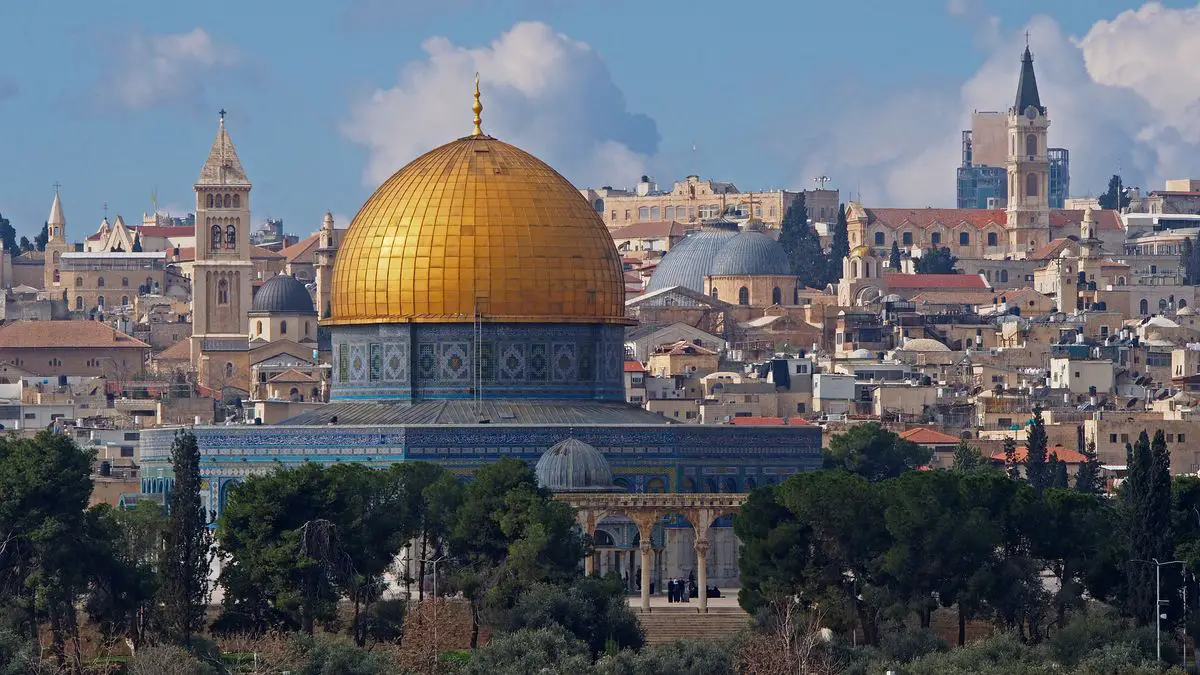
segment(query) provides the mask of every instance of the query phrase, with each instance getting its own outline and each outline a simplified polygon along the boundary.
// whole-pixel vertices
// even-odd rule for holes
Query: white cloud
[[[368,147],[370,154],[363,181],[374,186],[421,153],[471,131],[471,95],[474,73],[481,73],[484,131],[537,155],[580,185],[636,181],[658,150],[659,136],[654,120],[627,110],[623,92],[616,86],[602,58],[590,47],[538,22],[518,23],[487,46],[461,47],[442,37],[429,38],[422,46],[428,57],[404,66],[396,84],[354,102],[341,130],[348,139]]]
[[[972,110],[1006,110],[1013,103],[1025,30],[1029,30],[1041,100],[1050,109],[1050,145],[1071,150],[1071,193],[1078,195],[1103,191],[1110,175],[1120,169],[1128,184],[1156,188],[1167,178],[1200,175],[1200,73],[1192,67],[1200,55],[1200,7],[1173,10],[1151,3],[1094,24],[1083,38],[1066,35],[1052,18],[1038,15],[1018,30],[1002,31],[995,17],[971,16],[982,37],[977,42],[989,55],[980,68],[956,90],[946,87],[907,92],[854,108],[812,143],[796,183],[817,171],[832,174],[846,192],[861,190],[867,204],[897,206],[954,205],[954,171],[960,160],[960,131],[968,127]],[[971,2],[952,2],[950,9],[971,13]]]
[[[103,82],[100,93],[107,100],[115,100],[122,108],[141,109],[163,105],[173,105],[193,100],[204,91],[205,76],[213,71],[230,67],[238,63],[238,55],[233,48],[215,41],[204,29],[197,27],[186,33],[136,36],[128,43],[109,77]]]

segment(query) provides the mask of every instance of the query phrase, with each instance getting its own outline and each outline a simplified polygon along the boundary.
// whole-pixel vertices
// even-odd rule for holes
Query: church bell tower
[[[1008,110],[1007,125],[1009,144],[1007,160],[1008,195],[1006,211],[1009,251],[1014,257],[1023,258],[1031,251],[1049,242],[1050,238],[1049,207],[1049,166],[1047,150],[1047,132],[1050,124],[1045,107],[1041,105],[1033,66],[1032,55],[1027,44],[1022,59],[1022,64],[1014,106]]]

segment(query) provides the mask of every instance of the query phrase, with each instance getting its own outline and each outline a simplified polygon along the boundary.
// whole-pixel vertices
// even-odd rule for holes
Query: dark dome
[[[573,438],[569,438],[556,444],[544,453],[538,461],[535,470],[540,485],[555,492],[606,491],[614,491],[610,466],[602,453],[593,446]]]
[[[658,264],[645,291],[652,292],[676,286],[683,286],[699,293],[704,293],[704,277],[710,274],[714,260],[724,245],[737,236],[737,231],[731,230],[706,228],[688,235],[671,247]]]
[[[279,274],[263,284],[254,296],[252,303],[251,312],[260,313],[283,313],[316,314],[311,297],[304,284],[293,277],[285,274]]]
[[[713,261],[710,275],[717,276],[725,275],[738,276],[787,275],[791,274],[789,260],[781,245],[769,236],[758,231],[745,231],[734,237],[723,245]]]

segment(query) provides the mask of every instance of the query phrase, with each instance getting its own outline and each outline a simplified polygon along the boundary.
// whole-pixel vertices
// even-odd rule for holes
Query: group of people
[[[667,580],[666,588],[667,587],[668,602],[690,602],[690,598],[692,594],[693,581],[680,578],[673,577]]]

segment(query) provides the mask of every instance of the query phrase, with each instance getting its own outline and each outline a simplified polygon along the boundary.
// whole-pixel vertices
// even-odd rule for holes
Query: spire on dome
[[[248,179],[225,126],[225,111],[221,110],[218,131],[212,147],[196,184],[198,186],[233,186],[248,187],[252,184]]]
[[[1014,110],[1017,114],[1021,114],[1030,106],[1036,108],[1041,114],[1045,115],[1045,109],[1041,106],[1033,65],[1033,57],[1027,44],[1022,57],[1022,63],[1016,95]]]
[[[57,226],[61,227],[65,226],[65,220],[60,199],[58,190],[56,189],[54,196],[50,213],[47,223],[48,226]]]
[[[481,114],[483,107],[480,99],[479,76],[477,72],[475,77],[474,100],[472,107],[474,114],[472,136],[484,136],[481,125]]]

